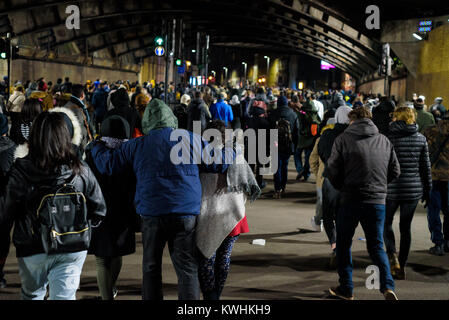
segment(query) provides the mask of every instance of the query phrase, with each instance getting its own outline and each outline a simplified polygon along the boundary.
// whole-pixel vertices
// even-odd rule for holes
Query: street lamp
[[[227,82],[228,68],[227,67],[223,67],[223,68],[225,71],[225,82]]]
[[[246,62],[242,62],[243,66],[244,64],[244,68],[245,72],[244,70],[244,75],[245,81],[246,79],[247,75],[246,77],[247,71],[247,63]]]
[[[270,57],[266,56],[263,57],[266,59],[267,59],[267,80],[269,77],[269,69],[270,61]]]

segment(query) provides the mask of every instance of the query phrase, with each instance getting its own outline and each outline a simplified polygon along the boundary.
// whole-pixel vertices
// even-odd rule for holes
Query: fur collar
[[[80,123],[78,119],[72,110],[69,109],[64,107],[56,107],[54,108],[49,110],[49,112],[61,112],[66,114],[70,119],[72,123],[74,130],[74,135],[72,139],[72,143],[77,146],[80,146],[82,139],[82,135]]]

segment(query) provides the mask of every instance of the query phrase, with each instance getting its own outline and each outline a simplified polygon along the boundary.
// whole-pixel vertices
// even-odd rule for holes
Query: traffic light
[[[7,40],[0,38],[0,59],[7,59],[8,55],[9,48]]]
[[[162,46],[164,43],[164,39],[162,37],[158,36],[156,37],[155,37],[154,41],[157,46]]]
[[[176,65],[179,66],[183,65],[182,64],[182,60],[181,59],[177,59],[176,61]]]

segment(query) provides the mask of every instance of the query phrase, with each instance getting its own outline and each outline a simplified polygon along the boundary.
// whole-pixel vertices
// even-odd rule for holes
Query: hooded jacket
[[[424,130],[423,134],[426,136],[429,148],[430,156],[436,153],[442,144],[449,135],[449,118],[445,118],[438,123],[438,124],[431,126]],[[438,159],[432,166],[432,176],[433,180],[442,181],[449,181],[449,141],[442,149]]]
[[[48,174],[35,167],[29,156],[16,160],[11,169],[5,196],[0,199],[0,224],[7,223],[13,220],[14,222],[13,242],[16,247],[16,253],[17,257],[25,257],[37,254],[44,253],[44,251],[40,237],[33,233],[31,228],[37,208],[30,208],[27,204],[27,197],[32,189],[42,186],[54,185],[54,183],[61,184],[65,182],[74,184],[77,190],[83,193],[86,199],[89,217],[94,219],[103,217],[106,213],[106,207],[100,187],[95,177],[92,173],[88,166],[83,166],[80,174],[72,178],[73,172],[68,166],[61,166],[56,174]]]
[[[222,164],[211,163],[207,165],[203,162],[196,164],[199,159],[195,159],[196,151],[204,150],[206,144],[201,137],[185,130],[180,129],[173,133],[177,126],[177,120],[170,108],[162,101],[158,99],[153,99],[146,109],[142,123],[145,136],[131,140],[122,144],[119,148],[113,150],[108,148],[103,143],[94,143],[92,151],[92,157],[99,172],[104,175],[121,174],[131,167],[137,179],[136,192],[134,201],[137,213],[142,216],[158,216],[172,214],[183,216],[200,214],[201,201],[201,183],[199,177],[200,167],[203,171],[221,173],[225,172],[228,166],[224,161],[227,148],[223,150]],[[176,163],[172,158],[172,149],[179,150],[178,154],[183,150],[190,150],[188,157],[189,162]],[[172,140],[172,135],[178,139]]]
[[[334,188],[341,191],[341,204],[359,202],[363,203],[385,205],[387,193],[387,185],[399,176],[401,172],[399,163],[392,144],[386,136],[382,135],[374,124],[370,119],[361,119],[356,121],[345,130],[340,136],[336,138],[333,146],[331,155],[327,162],[327,171],[328,177]]]
[[[20,91],[15,91],[11,96],[8,101],[9,102],[11,103],[11,107],[6,111],[13,112],[17,112],[17,113],[21,112],[23,106],[25,101],[25,94]]]
[[[93,125],[87,109],[83,102],[75,96],[71,96],[70,101],[66,103],[63,107],[68,109],[72,111],[75,115],[78,120],[80,127],[81,127],[82,139],[80,146],[80,149],[84,150],[89,142],[93,140],[95,133],[94,127]]]
[[[209,121],[211,120],[211,115],[207,106],[203,99],[194,99],[190,104],[187,110],[187,130],[193,131],[193,121],[201,121],[201,131],[205,130]]]
[[[418,126],[415,124],[408,125],[403,121],[398,121],[390,123],[388,137],[394,147],[401,169],[401,176],[388,185],[388,192],[387,199],[396,200],[418,200],[422,198],[428,199],[430,195],[430,191],[432,187],[432,181],[428,148],[426,138],[418,132]]]
[[[314,136],[308,134],[310,130],[311,121],[315,120],[318,125],[321,123],[320,119],[318,115],[318,112],[313,103],[314,102],[310,100],[303,104],[301,110],[296,114],[298,115],[299,127],[298,139],[297,148],[305,149],[308,148],[313,149],[315,138]]]

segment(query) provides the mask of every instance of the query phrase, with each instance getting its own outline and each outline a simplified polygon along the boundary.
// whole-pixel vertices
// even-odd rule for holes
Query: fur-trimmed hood
[[[80,146],[82,139],[81,125],[80,124],[78,119],[71,109],[70,111],[70,109],[63,107],[56,107],[54,108],[49,110],[49,112],[60,112],[64,113],[68,116],[71,121],[73,126],[74,132],[72,139],[72,144],[77,145],[75,146]]]
[[[29,148],[28,143],[25,143],[16,147],[14,154],[14,161],[19,158],[23,158],[27,156],[29,152]]]

